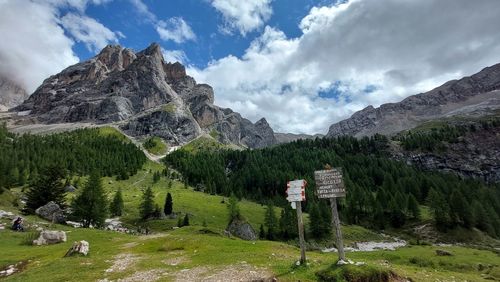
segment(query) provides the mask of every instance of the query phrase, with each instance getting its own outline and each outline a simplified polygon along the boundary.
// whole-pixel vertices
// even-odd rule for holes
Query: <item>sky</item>
[[[307,133],[326,133],[329,126],[370,105],[378,106],[384,103],[397,102],[408,96],[430,90],[449,80],[473,74],[486,67],[500,62],[500,0],[212,0],[0,0],[0,76],[5,76],[19,83],[31,93],[48,77],[75,63],[91,58],[108,44],[117,44],[139,51],[155,41],[162,46],[165,61],[181,61],[198,83],[208,83],[214,88],[216,105],[231,108],[254,122],[264,116],[276,132]]]

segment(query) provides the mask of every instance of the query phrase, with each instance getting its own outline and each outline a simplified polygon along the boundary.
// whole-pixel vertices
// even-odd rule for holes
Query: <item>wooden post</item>
[[[335,228],[336,234],[336,240],[339,258],[339,260],[341,260],[345,261],[345,255],[342,237],[342,235],[339,216],[338,214],[337,203],[336,198],[330,198],[330,202],[332,213],[332,222]]]
[[[298,201],[296,203],[295,201],[297,214],[298,223],[299,241],[301,252],[300,265],[304,264],[306,261],[305,241],[304,238],[304,226],[303,222],[302,213],[301,203],[302,202]]]

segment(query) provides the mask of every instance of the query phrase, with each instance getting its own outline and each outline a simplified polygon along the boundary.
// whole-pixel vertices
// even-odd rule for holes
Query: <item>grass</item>
[[[175,104],[171,103],[167,104],[163,106],[163,111],[164,111],[171,114],[175,113],[176,109],[176,108]]]
[[[224,149],[233,149],[235,145],[226,145],[221,143],[214,139],[207,136],[202,136],[198,138],[183,146],[182,149],[189,152],[194,153],[196,153],[202,150],[207,151],[205,150],[212,151]]]
[[[368,265],[364,265],[358,266],[350,265],[338,266],[334,264],[327,268],[316,273],[320,281],[332,281],[339,282],[348,281],[371,282],[388,282],[391,278],[395,276],[389,269],[380,266]]]
[[[162,155],[166,154],[168,150],[168,146],[160,137],[154,136],[146,140],[143,145],[149,153],[156,155]]]
[[[123,135],[120,131],[113,127],[109,126],[98,127],[99,133],[100,135],[105,136],[114,136],[124,142],[131,142],[128,138]]]

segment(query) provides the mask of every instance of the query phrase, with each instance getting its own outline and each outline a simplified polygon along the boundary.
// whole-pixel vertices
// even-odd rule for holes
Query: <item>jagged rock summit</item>
[[[391,135],[417,126],[428,121],[454,116],[481,116],[493,113],[500,108],[500,63],[486,68],[474,75],[457,80],[450,81],[428,92],[411,96],[398,103],[383,104],[378,109],[371,106],[355,113],[351,117],[330,126],[327,137],[335,137],[343,135],[349,135],[359,137],[372,135],[377,133]]]
[[[61,72],[46,79],[24,103],[13,110],[28,113],[27,118],[42,123],[71,123],[75,122],[118,123],[123,130],[132,136],[159,136],[171,145],[181,145],[203,134],[209,134],[224,143],[230,143],[252,148],[265,147],[276,143],[273,131],[264,118],[254,124],[237,113],[214,105],[214,91],[209,85],[196,83],[195,79],[187,75],[183,64],[165,62],[159,44],[153,43],[146,49],[136,53],[130,49],[115,45],[108,45],[95,57],[67,68]]]

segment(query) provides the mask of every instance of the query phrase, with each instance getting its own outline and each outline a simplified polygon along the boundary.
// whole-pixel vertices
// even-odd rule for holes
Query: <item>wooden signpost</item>
[[[296,209],[297,213],[298,225],[299,240],[301,252],[300,265],[304,264],[306,261],[305,246],[304,231],[304,227],[302,215],[301,201],[305,201],[305,187],[308,183],[304,180],[296,180],[287,182],[287,191],[286,189],[287,196],[287,200],[290,202],[293,209]]]
[[[341,230],[340,225],[340,221],[338,213],[337,204],[336,198],[341,197],[345,197],[346,193],[345,188],[342,177],[342,168],[329,168],[329,165],[326,170],[315,171],[315,178],[317,190],[316,191],[317,195],[319,199],[325,198],[330,199],[330,204],[332,212],[332,222],[335,228],[336,232],[336,238],[337,246],[339,257],[339,261],[345,261],[345,255]]]

